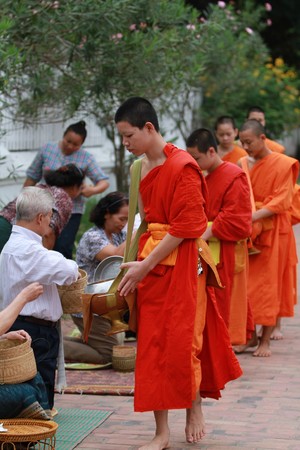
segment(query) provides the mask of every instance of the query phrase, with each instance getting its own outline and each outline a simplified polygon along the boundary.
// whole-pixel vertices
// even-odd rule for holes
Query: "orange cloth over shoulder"
[[[284,153],[285,151],[285,147],[276,141],[266,138],[265,142],[267,147],[272,151],[278,153]]]
[[[247,152],[241,147],[237,145],[234,145],[233,149],[229,152],[224,155],[223,154],[222,160],[228,162],[232,162],[230,163],[236,164],[241,157],[247,156]]]

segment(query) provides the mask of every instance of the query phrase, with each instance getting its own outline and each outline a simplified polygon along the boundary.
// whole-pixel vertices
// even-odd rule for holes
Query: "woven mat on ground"
[[[112,369],[100,370],[94,369],[92,370],[66,370],[67,384],[67,388],[64,389],[63,393],[78,394],[86,394],[109,395],[115,395],[134,396],[134,372],[118,372]]]
[[[59,414],[53,419],[59,426],[56,433],[56,448],[60,450],[72,450],[92,431],[106,420],[113,412],[108,411],[75,409],[71,408],[58,408]]]

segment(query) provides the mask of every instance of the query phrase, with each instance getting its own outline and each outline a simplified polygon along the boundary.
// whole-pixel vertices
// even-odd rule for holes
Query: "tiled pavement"
[[[185,444],[184,437],[185,411],[171,411],[169,416],[171,428],[171,450],[183,450],[193,448],[230,450],[237,449],[260,450],[300,450],[300,308],[298,304],[295,319],[284,319],[283,324],[284,340],[271,343],[273,353],[270,358],[253,358],[251,352],[238,356],[245,375],[228,385],[219,401],[205,400],[203,406],[206,421],[207,434],[200,444]],[[113,414],[100,426],[91,433],[75,449],[112,450],[134,450],[152,438],[154,429],[152,413],[133,413],[133,397],[78,395],[56,395],[55,403],[57,407],[74,407],[86,409],[100,409],[113,411]],[[300,224],[295,228],[298,247],[300,249]]]

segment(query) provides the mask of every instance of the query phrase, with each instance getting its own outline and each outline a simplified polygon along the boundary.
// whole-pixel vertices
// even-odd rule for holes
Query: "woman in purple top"
[[[56,170],[49,170],[45,172],[44,177],[46,184],[39,184],[38,187],[42,189],[48,189],[54,197],[55,203],[50,223],[49,233],[43,239],[43,245],[49,249],[54,249],[55,242],[70,218],[73,206],[73,200],[80,194],[84,177],[82,170],[73,164],[69,164]],[[15,221],[16,213],[16,198],[5,206],[0,213],[0,252],[10,236],[12,227]]]
[[[73,163],[83,171],[84,175],[92,181],[93,185],[84,184],[82,188],[81,194],[73,203],[73,208],[71,218],[57,241],[54,249],[60,252],[66,257],[71,259],[75,239],[84,209],[84,199],[104,191],[108,188],[109,184],[107,180],[108,178],[99,166],[93,156],[82,148],[82,146],[87,136],[86,125],[84,121],[80,121],[67,127],[60,142],[56,143],[47,143],[38,153],[31,164],[26,173],[27,177],[23,187],[34,185],[43,179],[45,170],[54,170],[69,163]]]

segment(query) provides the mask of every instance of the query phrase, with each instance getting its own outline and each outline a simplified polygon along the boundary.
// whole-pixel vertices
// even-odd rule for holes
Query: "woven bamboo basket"
[[[12,449],[19,448],[17,443],[19,442],[26,443],[26,449],[28,444],[28,448],[32,448],[40,450],[55,450],[55,444],[56,438],[55,434],[58,427],[58,424],[52,421],[46,421],[31,419],[0,419],[4,426],[8,431],[4,433],[0,433],[0,442],[8,442],[12,444],[7,448]],[[4,443],[2,448],[6,448]]]
[[[34,378],[37,373],[36,363],[33,351],[28,340],[23,341],[19,340],[12,340],[4,339],[0,341],[0,359],[1,363],[0,368],[0,384],[15,384],[24,382]]]
[[[136,355],[136,351],[135,347],[129,346],[114,346],[113,348],[112,361],[112,365],[114,370],[123,372],[127,372],[134,371],[135,367]]]
[[[87,274],[83,269],[78,269],[81,274],[81,278],[76,281],[70,285],[65,285],[61,286],[57,285],[57,287],[61,302],[64,314],[69,314],[78,313],[82,312],[82,295],[84,291],[85,287],[87,283]]]

